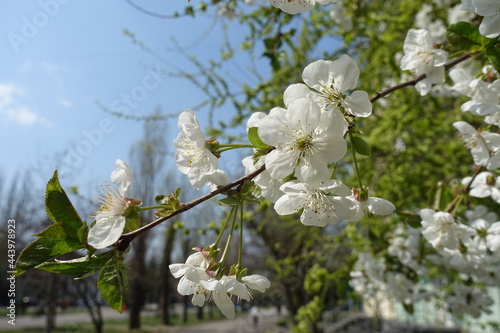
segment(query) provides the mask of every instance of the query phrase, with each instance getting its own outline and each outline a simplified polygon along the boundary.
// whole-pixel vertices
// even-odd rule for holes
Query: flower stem
[[[137,210],[138,212],[143,211],[155,209],[167,209],[170,207],[163,205],[158,205],[156,206],[139,207]]]
[[[240,207],[240,236],[239,245],[238,262],[238,266],[241,267],[242,267],[243,246],[243,204]]]
[[[349,136],[351,144],[353,159],[355,167],[356,173],[358,180],[360,190],[364,190],[363,189],[361,182],[360,174],[358,166],[356,157],[356,153],[354,145],[353,135],[350,131],[349,133]]]
[[[232,207],[230,212],[228,216],[224,222],[219,232],[218,236],[216,240],[212,246],[213,248],[217,249],[223,234],[226,228],[229,221],[233,215],[235,210],[235,207]]]
[[[131,241],[141,234],[154,227],[186,211],[187,211],[219,194],[227,191],[231,189],[236,186],[238,186],[249,180],[254,178],[265,170],[265,166],[263,166],[251,173],[224,186],[222,186],[211,192],[205,195],[190,202],[181,205],[180,209],[165,217],[162,217],[145,225],[140,228],[128,233],[122,235],[119,240],[118,249],[126,249],[129,245]]]
[[[231,214],[233,214],[231,229],[227,239],[223,254],[222,255],[220,261],[220,263],[223,263],[225,260],[231,242],[234,229],[235,229],[236,221],[237,214],[236,213],[237,209],[241,206],[233,206],[231,212]]]

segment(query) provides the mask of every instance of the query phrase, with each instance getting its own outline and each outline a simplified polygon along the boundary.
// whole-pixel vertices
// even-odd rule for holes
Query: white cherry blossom
[[[368,196],[365,201],[364,199],[363,201],[358,190],[359,189],[353,189],[353,195],[349,198],[355,202],[357,208],[356,213],[351,219],[348,219],[349,222],[356,222],[362,219],[365,212],[368,212],[375,215],[384,216],[390,215],[397,208],[389,201],[381,198]]]
[[[435,42],[430,33],[424,29],[410,29],[405,39],[403,49],[404,55],[401,61],[401,69],[410,71],[415,75],[419,76],[426,73],[426,78],[418,82],[415,87],[422,96],[430,92],[432,84],[444,83],[444,65],[447,59],[447,52],[443,50],[434,48]]]
[[[492,173],[487,171],[479,173],[472,181],[472,177],[465,177],[462,181],[462,185],[471,187],[469,193],[471,196],[481,198],[490,197],[497,202],[500,203],[500,177],[494,177]]]
[[[285,105],[290,101],[302,97],[309,96],[321,106],[323,110],[328,111],[334,109],[343,111],[349,115],[359,117],[368,117],[372,112],[372,105],[366,91],[357,90],[350,93],[347,92],[357,87],[360,71],[355,61],[347,55],[344,55],[334,61],[326,60],[318,60],[306,66],[302,74],[302,78],[305,84],[297,84],[293,85],[286,90],[284,94]]]
[[[273,6],[280,9],[285,12],[289,14],[294,14],[303,13],[311,10],[314,6],[316,1],[314,0],[270,0]]]
[[[270,287],[270,281],[265,277],[261,275],[257,274],[252,274],[254,275],[249,275],[242,278],[241,282],[237,280],[235,276],[229,276],[229,278],[225,280],[224,284],[225,284],[227,292],[231,295],[237,296],[239,299],[243,299],[249,301],[253,298],[250,290],[256,290],[263,293],[266,289]]]
[[[473,158],[474,164],[481,166],[485,166],[490,170],[497,169],[500,165],[500,160],[497,155],[500,150],[500,134],[487,131],[478,131],[470,124],[464,121],[461,121],[453,123],[454,127],[461,132],[462,138],[466,145],[470,150]]]
[[[288,109],[278,108],[271,110],[270,114],[259,122],[258,133],[261,140],[268,145],[276,148],[265,157],[265,165],[272,178],[280,180],[294,172],[296,177],[301,181],[317,184],[324,180],[329,178],[329,170],[327,164],[338,161],[346,154],[347,144],[341,134],[337,132],[328,125],[328,116],[322,113],[318,105],[308,98],[301,98],[289,104]]]
[[[296,213],[303,210],[300,219],[303,225],[324,227],[329,224],[335,224],[343,220],[347,220],[353,217],[356,211],[356,206],[353,201],[347,198],[351,193],[350,189],[338,180],[328,180],[317,187],[313,187],[309,184],[295,181],[288,182],[282,185],[280,190],[286,193],[276,201],[274,208],[279,215],[286,215]]]
[[[195,114],[192,110],[185,110],[179,116],[178,121],[178,125],[180,132],[178,136],[174,141],[174,145],[176,149],[175,157],[178,170],[184,174],[188,175],[189,181],[194,188],[199,189],[208,183],[212,189],[219,185],[224,185],[228,183],[224,172],[218,169],[218,162],[217,157],[212,154],[205,146],[205,136],[201,130]]]
[[[489,38],[495,38],[500,35],[500,2],[496,0],[472,0],[472,4],[474,7],[476,14],[483,16],[483,18],[479,27],[479,30],[481,34]]]
[[[468,242],[471,236],[475,234],[475,231],[471,228],[462,224],[456,223],[454,218],[450,213],[444,212],[436,212],[431,209],[423,209],[419,212],[422,219],[422,235],[431,243],[433,247],[439,250],[445,248],[453,250],[457,249],[461,241]]]
[[[127,198],[128,191],[132,181],[132,172],[129,166],[119,158],[116,162],[117,168],[111,174],[110,179],[117,187],[116,189],[107,183],[103,194],[96,199],[101,205],[100,209],[97,213],[95,219],[96,223],[89,231],[87,240],[89,245],[97,249],[101,249],[110,246],[116,242],[122,234],[126,223],[126,213],[130,207],[139,205],[141,202],[135,199]]]

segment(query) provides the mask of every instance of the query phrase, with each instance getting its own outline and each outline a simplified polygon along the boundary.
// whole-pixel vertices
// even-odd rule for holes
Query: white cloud
[[[49,127],[53,125],[50,121],[31,110],[26,106],[22,105],[16,101],[16,96],[21,96],[25,94],[24,90],[12,84],[4,84],[0,83],[0,116],[2,116],[6,119],[22,125],[31,125],[38,123]]]
[[[66,99],[62,97],[58,99],[58,104],[63,107],[68,108],[72,107],[73,105],[73,103],[69,100]]]
[[[59,72],[60,72],[60,67],[57,65],[50,63],[44,61],[44,62],[41,63],[41,65],[45,70],[50,77],[51,77],[56,81],[60,83],[63,82],[63,79]]]

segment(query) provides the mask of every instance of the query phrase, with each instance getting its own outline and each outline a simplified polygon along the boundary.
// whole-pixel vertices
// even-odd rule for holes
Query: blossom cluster
[[[251,180],[255,183],[254,195],[269,199],[278,215],[300,214],[300,220],[304,225],[324,227],[341,221],[354,222],[361,220],[365,214],[387,216],[395,210],[394,204],[381,198],[369,196],[367,187],[349,189],[341,180],[334,178],[330,167],[345,157],[348,149],[347,135],[351,137],[356,119],[371,116],[372,106],[366,91],[356,90],[360,72],[356,62],[350,57],[345,55],[336,60],[318,60],[305,67],[302,74],[303,83],[291,84],[283,93],[284,107],[275,107],[267,113],[255,112],[249,119],[246,126],[250,142],[258,142],[254,147],[252,156],[245,157],[242,162],[247,176],[264,167],[266,168]],[[177,168],[187,175],[194,188],[199,189],[206,184],[213,190],[227,183],[225,173],[219,169],[217,161],[223,146],[212,138],[206,139],[192,110],[185,110],[179,115],[178,124],[180,133],[175,142]],[[225,315],[232,315],[227,296],[233,294],[243,299],[248,299],[225,289],[229,282],[235,280],[230,277],[221,277],[211,271],[211,265],[206,260],[202,266],[187,263],[170,266],[175,277],[182,277],[178,291],[184,295],[194,293],[193,304],[202,306],[201,295],[205,295],[204,300],[213,299]],[[187,290],[186,283],[190,286]]]
[[[285,90],[283,98],[286,108],[275,107],[268,114],[254,113],[247,124],[247,129],[256,128],[260,139],[272,149],[267,155],[260,157],[258,161],[250,157],[243,162],[248,174],[260,165],[265,165],[266,170],[253,180],[262,190],[262,196],[274,203],[274,207],[279,216],[302,212],[300,219],[304,225],[324,226],[342,221],[359,221],[365,212],[380,215],[390,215],[396,208],[386,200],[368,196],[364,188],[351,190],[338,179],[332,179],[329,165],[338,162],[347,154],[347,143],[344,138],[357,118],[371,116],[372,106],[367,93],[360,90],[354,90],[358,84],[359,69],[356,63],[351,57],[345,55],[336,60],[318,60],[305,67],[302,74],[303,83],[292,84]]]
[[[232,297],[236,296],[238,300],[242,299],[248,301],[252,299],[251,289],[263,292],[270,286],[270,281],[263,276],[257,274],[238,277],[235,275],[224,275],[217,278],[217,273],[214,261],[209,258],[209,252],[197,248],[197,252],[189,256],[184,264],[171,264],[169,268],[174,277],[181,278],[178,284],[177,290],[181,295],[186,296],[193,295],[191,304],[202,307],[206,301],[214,301],[217,306],[227,318],[234,319],[235,315],[235,309]]]
[[[474,124],[464,121],[456,121],[453,125],[470,151],[475,168],[474,174],[463,178],[455,200],[443,211],[427,208],[420,209],[417,213],[421,220],[418,228],[400,227],[393,231],[389,246],[383,256],[362,252],[351,273],[350,285],[366,299],[376,299],[382,295],[389,296],[407,306],[421,300],[437,299],[456,315],[469,315],[476,319],[484,313],[491,313],[490,307],[494,303],[486,288],[496,286],[500,278],[500,221],[496,213],[492,212],[484,204],[477,204],[477,200],[490,206],[500,203],[500,178],[497,173],[500,165],[500,83],[497,72],[489,65],[479,71],[469,62],[454,67],[449,73],[453,86],[445,85],[445,65],[448,55],[441,47],[445,34],[445,25],[440,21],[428,20],[429,6],[424,6],[417,17],[417,29],[410,29],[405,39],[401,61],[401,69],[410,71],[417,76],[425,74],[425,78],[415,85],[417,91],[422,95],[437,91],[438,87],[449,96],[462,95],[470,99],[461,105],[461,110],[478,117]],[[482,35],[491,38],[500,35],[500,4],[496,1],[471,0],[465,2],[449,11],[451,24],[457,21],[470,21],[474,17],[468,11],[484,16],[479,30]],[[445,267],[450,274],[434,280],[432,267]],[[467,205],[467,211],[459,207],[464,201]],[[477,127],[478,122],[483,122],[483,126]],[[448,283],[452,288],[443,288]]]

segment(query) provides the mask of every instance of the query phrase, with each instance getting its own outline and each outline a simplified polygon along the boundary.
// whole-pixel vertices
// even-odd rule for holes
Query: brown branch
[[[413,86],[427,77],[426,74],[423,74],[417,77],[416,77],[411,80],[401,83],[386,89],[380,92],[375,93],[370,99],[372,103],[381,98],[395,91],[403,88],[409,86]],[[452,67],[465,60],[470,58],[474,52],[467,52],[459,57],[451,61],[444,65],[445,72],[447,71]]]
[[[226,192],[234,187],[242,184],[245,182],[254,178],[265,170],[265,166],[263,166],[255,171],[224,186],[222,186],[211,192],[199,198],[185,204],[182,204],[182,207],[178,210],[167,216],[159,218],[151,222],[146,225],[131,232],[122,235],[117,242],[118,243],[117,250],[123,251],[127,248],[132,240],[141,234],[158,225],[168,220],[173,217],[178,215],[206,201],[219,194]]]

